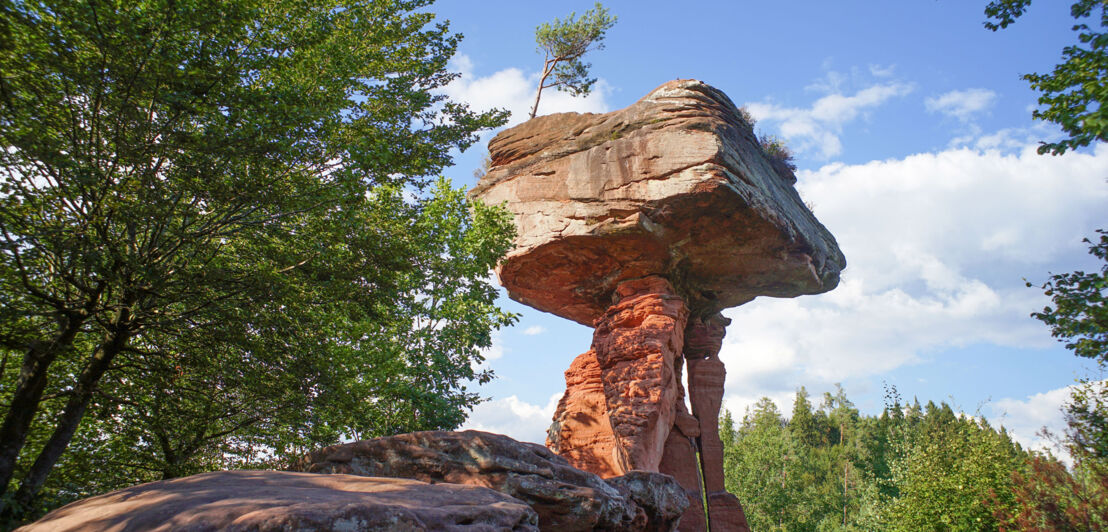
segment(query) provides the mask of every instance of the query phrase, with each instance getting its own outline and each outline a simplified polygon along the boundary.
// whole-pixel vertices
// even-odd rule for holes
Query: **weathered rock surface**
[[[446,484],[433,485],[412,480],[270,471],[225,471],[144,484],[75,502],[51,512],[35,523],[19,528],[19,532],[102,531],[288,531],[482,531],[538,531],[538,517],[529,506],[509,496],[483,487]]]
[[[515,216],[516,246],[498,267],[499,277],[512,299],[595,328],[591,349],[577,359],[566,373],[567,391],[558,405],[547,445],[576,466],[607,477],[635,470],[658,471],[674,476],[689,504],[678,526],[683,532],[748,530],[739,500],[724,490],[718,419],[726,373],[718,356],[729,320],[718,312],[760,296],[787,297],[825,292],[835,287],[846,262],[830,233],[818,222],[794,190],[795,177],[783,162],[767,156],[736,106],[720,91],[693,79],[665,83],[628,108],[603,115],[557,114],[532,120],[497,135],[489,144],[492,167],[470,194],[479,201],[505,205]],[[689,410],[679,376],[687,366]]]
[[[679,522],[679,530],[683,532],[702,532],[707,530],[705,513],[702,501],[700,485],[700,466],[697,456],[697,449],[692,438],[676,428],[668,435],[659,472],[672,476],[684,489],[689,505]]]
[[[618,489],[645,511],[646,521],[642,529],[646,532],[670,532],[676,529],[677,523],[689,505],[689,501],[684,490],[674,478],[664,474],[635,470],[622,476],[606,479],[608,483]]]
[[[615,303],[597,323],[593,343],[601,373],[610,424],[615,436],[622,467],[620,474],[633,470],[658,471],[666,438],[675,420],[678,391],[674,362],[680,354],[688,311],[682,298],[677,295],[666,279],[656,276],[622,282],[616,290]]]
[[[547,448],[565,458],[577,468],[595,473],[604,479],[621,475],[623,467],[615,436],[609,418],[601,371],[595,351],[591,349],[575,359],[565,373],[566,390],[557,406],[552,425],[548,431]]]
[[[493,167],[470,194],[489,204],[505,204],[514,213],[518,232],[516,246],[499,267],[500,279],[514,300],[590,326],[608,310],[615,287],[625,280],[654,275],[667,276],[683,293],[694,316],[705,316],[748,301],[759,295],[786,297],[824,292],[834,287],[845,261],[830,233],[811,214],[793,188],[794,176],[763,153],[749,125],[742,121],[733,103],[720,91],[696,80],[677,80],[662,85],[628,108],[601,115],[567,113],[542,116],[500,133],[489,144]]]
[[[528,504],[538,514],[539,526],[544,530],[639,530],[645,518],[637,505],[596,475],[571,467],[566,460],[540,445],[516,441],[506,436],[476,431],[453,432],[427,431],[380,438],[327,447],[308,455],[295,467],[298,471],[412,479],[433,483],[450,483],[491,488]]]

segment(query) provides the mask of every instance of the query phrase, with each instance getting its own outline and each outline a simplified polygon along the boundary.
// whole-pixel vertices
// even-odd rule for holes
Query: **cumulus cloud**
[[[559,393],[551,396],[546,405],[538,405],[529,403],[520,399],[515,395],[489,401],[476,406],[466,422],[459,430],[478,430],[503,434],[520,441],[544,444],[546,436],[546,431],[550,424],[555,410],[562,394]]]
[[[485,76],[477,76],[475,65],[471,58],[460,53],[452,59],[450,69],[462,75],[444,89],[444,93],[454,100],[467,103],[475,110],[482,111],[496,108],[509,110],[511,114],[508,127],[527,120],[533,104],[540,72],[526,72],[517,68],[507,68]],[[539,109],[540,115],[562,112],[605,112],[610,108],[606,98],[611,86],[601,78],[590,94],[584,97],[574,97],[565,92],[549,89],[543,91]]]
[[[1064,387],[1032,395],[1023,399],[1005,398],[995,402],[990,406],[993,413],[992,423],[1002,425],[1008,429],[1014,440],[1026,448],[1050,451],[1057,456],[1065,456],[1065,452],[1040,435],[1043,428],[1056,435],[1061,435],[1066,427],[1062,411],[1063,406],[1070,399],[1074,386]]]
[[[842,153],[842,145],[839,136],[844,125],[856,119],[867,111],[880,105],[893,98],[903,96],[911,92],[914,88],[910,84],[894,81],[878,83],[849,94],[844,94],[841,90],[842,81],[829,74],[828,82],[817,87],[830,93],[819,98],[809,108],[798,108],[781,106],[771,102],[746,103],[746,107],[753,116],[762,123],[776,123],[780,133],[797,151],[818,151],[822,157],[829,158]]]
[[[790,406],[794,389],[802,383],[812,389],[831,388],[831,383],[877,375],[916,361],[929,352],[981,343],[1022,348],[1054,345],[1045,329],[1028,316],[1029,309],[1041,308],[1045,302],[1042,292],[1025,287],[1023,279],[1040,280],[1051,270],[1066,271],[1088,259],[1080,239],[1091,234],[1108,210],[1108,149],[1102,146],[1093,153],[1074,153],[1059,157],[1039,157],[1031,145],[1016,153],[956,149],[858,165],[833,164],[800,173],[799,193],[815,206],[815,213],[837,238],[849,265],[838,288],[824,295],[791,299],[762,298],[726,313],[733,321],[720,356],[728,366],[727,407],[738,413],[763,394]]]
[[[996,93],[991,90],[980,88],[973,88],[964,90],[954,90],[935,97],[929,97],[925,99],[925,107],[930,112],[937,112],[964,122],[968,121],[975,115],[989,108],[996,99]]]

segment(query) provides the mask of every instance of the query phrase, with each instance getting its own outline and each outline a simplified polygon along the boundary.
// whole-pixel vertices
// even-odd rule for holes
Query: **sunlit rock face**
[[[555,414],[546,445],[576,467],[610,478],[634,470],[657,471],[673,476],[685,490],[690,504],[679,524],[680,531],[749,530],[739,501],[723,488],[722,453],[717,424],[726,373],[718,356],[728,321],[719,312],[761,296],[788,297],[825,292],[835,287],[846,262],[833,237],[815,218],[794,189],[796,178],[786,164],[767,155],[735,105],[720,91],[694,79],[666,82],[626,109],[604,114],[557,114],[540,117],[498,134],[490,143],[491,168],[470,194],[488,204],[503,205],[514,214],[517,236],[514,248],[497,268],[500,281],[516,301],[595,328],[591,349],[576,359],[566,373],[567,389]],[[683,386],[682,372],[687,372],[688,391]]]
[[[692,315],[706,315],[744,303],[759,295],[785,297],[825,292],[835,287],[846,262],[831,234],[813,216],[793,188],[794,175],[763,152],[749,125],[744,122],[734,104],[719,90],[692,79],[666,83],[626,109],[604,114],[563,113],[539,117],[498,134],[489,144],[492,167],[470,194],[488,204],[504,204],[516,215],[517,244],[499,268],[500,279],[513,299],[589,326],[607,310],[615,287],[622,281],[654,274],[664,275],[688,297]]]

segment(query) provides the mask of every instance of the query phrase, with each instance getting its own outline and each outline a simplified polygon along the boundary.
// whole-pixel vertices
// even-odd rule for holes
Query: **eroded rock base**
[[[675,477],[690,502],[677,527],[684,532],[749,531],[740,503],[724,488],[723,453],[718,424],[726,373],[718,356],[729,320],[718,313],[705,317],[689,317],[688,305],[664,276],[648,276],[623,282],[616,289],[612,306],[597,320],[591,349],[574,360],[566,374],[567,389],[558,405],[546,444],[575,467],[609,478],[635,470],[656,471]],[[686,407],[682,370],[688,371],[688,394],[692,412]]]

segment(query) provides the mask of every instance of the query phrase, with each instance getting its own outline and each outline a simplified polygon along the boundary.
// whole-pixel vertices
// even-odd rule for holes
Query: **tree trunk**
[[[28,431],[37,411],[46,387],[49,367],[59,354],[70,347],[85,320],[69,317],[53,341],[37,343],[27,350],[7,413],[0,428],[0,496],[4,495],[13,476],[19,454],[25,444]],[[0,510],[3,510],[3,502],[0,502]]]
[[[553,69],[558,60],[557,58],[553,60],[548,60],[544,63],[543,72],[538,85],[536,96],[530,115],[531,119],[535,118],[541,95],[542,89],[543,91],[545,81]]]
[[[73,393],[56,423],[55,430],[22,480],[14,498],[15,507],[11,510],[18,512],[22,512],[29,508],[41,489],[48,475],[69,444],[78,428],[97,385],[114,358],[123,350],[130,338],[129,310],[125,308],[120,311],[112,331],[84,367],[80,375]]]

